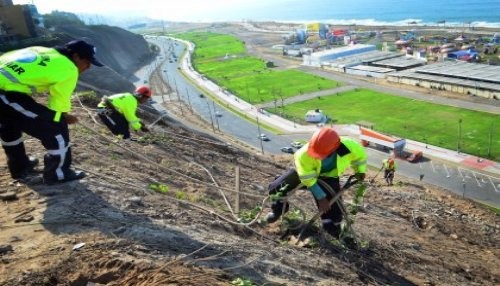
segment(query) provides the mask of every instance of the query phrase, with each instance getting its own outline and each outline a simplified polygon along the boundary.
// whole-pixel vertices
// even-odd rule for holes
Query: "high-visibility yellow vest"
[[[7,91],[15,91],[31,95],[35,93],[49,92],[47,107],[56,112],[55,122],[60,120],[61,113],[71,111],[71,96],[76,86],[79,74],[77,66],[68,58],[64,55],[60,54],[56,49],[44,47],[30,47],[8,52],[0,56],[0,89]]]
[[[347,154],[336,154],[336,168],[333,169],[324,173],[321,173],[322,161],[312,157],[307,154],[308,143],[301,148],[294,154],[294,158],[296,170],[302,183],[308,188],[315,185],[319,176],[330,177],[338,177],[343,174],[346,169],[350,166],[354,171],[356,173],[365,173],[366,171],[367,157],[366,152],[362,146],[353,139],[341,137],[341,145],[337,151],[338,153],[341,147]]]
[[[396,161],[394,161],[392,166],[390,165],[389,164],[388,159],[385,159],[381,162],[383,162],[383,168],[387,170],[391,170],[396,171],[397,167],[397,165]]]
[[[112,105],[111,107],[124,116],[127,121],[134,130],[138,130],[142,127],[141,123],[139,119],[136,115],[138,104],[138,100],[133,94],[129,93],[119,93],[121,94],[116,94],[109,96],[106,100]],[[102,102],[97,106],[101,108],[106,107],[106,102]]]

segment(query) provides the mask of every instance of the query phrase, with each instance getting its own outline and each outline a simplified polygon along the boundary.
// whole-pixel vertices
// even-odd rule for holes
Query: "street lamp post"
[[[209,113],[211,124],[214,134],[215,132],[215,128],[212,116],[212,114],[210,106],[208,102],[208,100],[206,100],[206,102]]]
[[[458,130],[457,147],[457,152],[460,153],[461,149],[461,127],[462,119],[459,119],[458,122]]]
[[[263,145],[261,136],[261,132],[260,127],[258,115],[256,115],[256,119],[258,131],[258,136],[260,143],[261,149],[261,153],[264,154]]]
[[[215,101],[212,101],[213,104],[214,114],[215,119],[217,127],[217,130],[220,131],[220,129],[218,119],[218,115],[215,105]]]

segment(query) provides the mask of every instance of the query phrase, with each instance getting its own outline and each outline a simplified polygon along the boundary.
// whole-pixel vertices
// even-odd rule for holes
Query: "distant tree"
[[[80,25],[84,26],[85,24],[77,15],[72,13],[60,11],[54,11],[49,14],[45,14],[43,15],[44,21],[45,26],[48,28],[61,26],[66,25]]]

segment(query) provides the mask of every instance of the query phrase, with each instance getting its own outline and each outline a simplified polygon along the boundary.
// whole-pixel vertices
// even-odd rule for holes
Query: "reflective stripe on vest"
[[[20,84],[19,80],[11,75],[9,72],[2,68],[0,68],[0,74],[4,75],[7,79],[14,83],[19,84]],[[31,92],[34,93],[36,92],[36,88],[33,86],[29,86],[29,85],[26,87],[30,88]]]

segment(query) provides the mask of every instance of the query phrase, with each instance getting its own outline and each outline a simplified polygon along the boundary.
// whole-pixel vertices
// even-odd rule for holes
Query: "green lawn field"
[[[196,46],[192,60],[194,68],[211,80],[246,101],[254,104],[268,102],[302,94],[340,87],[341,83],[297,70],[277,70],[269,66],[265,61],[248,55],[244,49],[244,44],[236,37],[211,33],[182,33],[173,36],[193,42]]]
[[[498,115],[429,103],[365,89],[358,89],[338,94],[287,105],[282,108],[268,110],[277,114],[283,112],[284,116],[303,122],[305,114],[308,110],[319,108],[337,124],[354,124],[361,121],[374,123],[374,129],[381,132],[450,149],[457,150],[460,136],[460,148],[462,152],[490,158],[496,161],[500,161],[500,141],[499,137],[500,127],[500,116]]]

